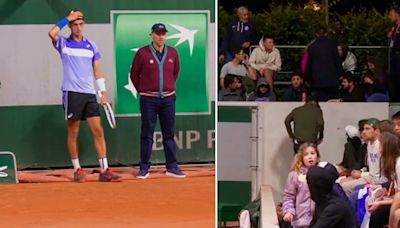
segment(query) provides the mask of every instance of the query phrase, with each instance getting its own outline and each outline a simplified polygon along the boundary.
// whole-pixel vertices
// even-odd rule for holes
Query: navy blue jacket
[[[252,44],[257,44],[258,40],[257,34],[254,25],[250,22],[248,22],[244,23],[239,20],[235,20],[237,21],[232,22],[226,27],[223,39],[220,47],[219,54],[223,54],[227,52],[232,52],[233,49],[240,48],[244,42],[249,42]]]
[[[337,44],[335,41],[325,36],[320,36],[309,46],[308,51],[308,57],[306,71],[306,81],[310,82],[313,88],[335,87],[339,87],[339,78],[343,72],[341,60],[338,53]]]
[[[282,99],[284,101],[302,101],[302,96],[304,91],[305,92],[307,97],[307,90],[303,87],[298,88],[300,89],[294,89],[293,86],[289,86],[285,91],[283,96]]]

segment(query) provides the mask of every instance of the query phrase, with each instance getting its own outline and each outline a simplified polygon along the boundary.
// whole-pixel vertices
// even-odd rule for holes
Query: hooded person
[[[353,228],[357,227],[354,217],[350,216],[353,212],[348,204],[334,189],[335,182],[339,175],[336,169],[332,164],[325,162],[320,162],[318,165],[310,167],[306,175],[307,182],[310,192],[311,199],[315,202],[316,207],[312,221],[309,228]]]
[[[276,72],[280,72],[282,63],[279,50],[275,46],[274,39],[272,35],[264,35],[260,41],[259,46],[252,51],[249,60],[250,67],[249,72],[249,77],[254,80],[257,80],[257,77],[266,78],[271,87],[273,87],[273,83]]]
[[[272,91],[270,86],[265,78],[260,78],[257,83],[256,90],[249,94],[248,101],[274,101],[276,100],[276,96],[274,92]]]
[[[359,131],[357,127],[351,125],[347,125],[345,129],[347,140],[344,146],[344,151],[343,158],[341,164],[345,169],[349,169],[349,171],[354,170],[352,169],[357,169],[359,164],[358,163],[359,160],[362,159],[360,153],[360,148],[362,143],[360,138],[359,135]],[[347,176],[351,174],[347,172]]]

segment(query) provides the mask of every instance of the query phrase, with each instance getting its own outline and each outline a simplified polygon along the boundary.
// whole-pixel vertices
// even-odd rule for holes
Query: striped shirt
[[[58,41],[54,44],[53,44],[55,48],[60,54],[63,66],[63,81],[61,89],[63,91],[71,91],[75,92],[95,94],[95,89],[93,84],[94,78],[93,67],[93,63],[101,58],[100,52],[94,42],[90,41],[84,37],[82,39],[80,42],[74,40],[71,36],[67,38],[59,35]]]

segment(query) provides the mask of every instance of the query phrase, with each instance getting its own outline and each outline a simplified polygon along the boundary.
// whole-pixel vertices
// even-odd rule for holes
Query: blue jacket
[[[233,22],[232,22],[226,27],[223,39],[219,50],[220,54],[223,54],[227,52],[231,52],[233,50],[231,49],[240,48],[244,42],[249,42],[252,44],[256,44],[258,41],[258,39],[254,25],[250,22],[246,22],[246,23],[239,21],[241,20],[237,20]]]
[[[335,87],[339,87],[339,78],[341,75],[343,70],[341,61],[338,53],[337,44],[335,41],[325,36],[322,36],[317,38],[310,46],[308,49],[308,58],[305,77],[305,80],[309,82],[314,88]]]
[[[298,88],[300,89],[295,89],[291,86],[289,86],[285,91],[283,96],[282,99],[284,101],[302,101],[302,96],[304,91],[306,94],[306,98],[308,95],[306,89],[303,87]]]

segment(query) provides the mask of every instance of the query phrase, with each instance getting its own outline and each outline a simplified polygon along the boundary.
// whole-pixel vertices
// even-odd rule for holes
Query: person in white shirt
[[[364,126],[362,134],[364,134],[364,137],[367,142],[367,160],[369,172],[362,172],[358,170],[353,170],[352,173],[351,178],[347,178],[341,182],[343,189],[349,196],[356,186],[364,184],[368,182],[374,184],[382,184],[388,180],[382,175],[380,165],[380,159],[381,155],[380,150],[380,144],[379,139],[380,135],[379,126],[379,120],[375,118],[370,118]]]
[[[354,74],[355,70],[357,66],[357,60],[356,56],[352,53],[347,45],[342,45],[338,46],[338,52],[342,62],[343,72],[349,72],[353,74]]]
[[[259,43],[259,47],[255,48],[252,52],[249,59],[250,67],[250,76],[253,80],[257,80],[257,76],[263,77],[267,79],[269,85],[273,88],[273,82],[277,72],[281,70],[281,65],[282,65],[280,53],[278,49],[275,46],[273,37],[269,35],[264,35]]]

